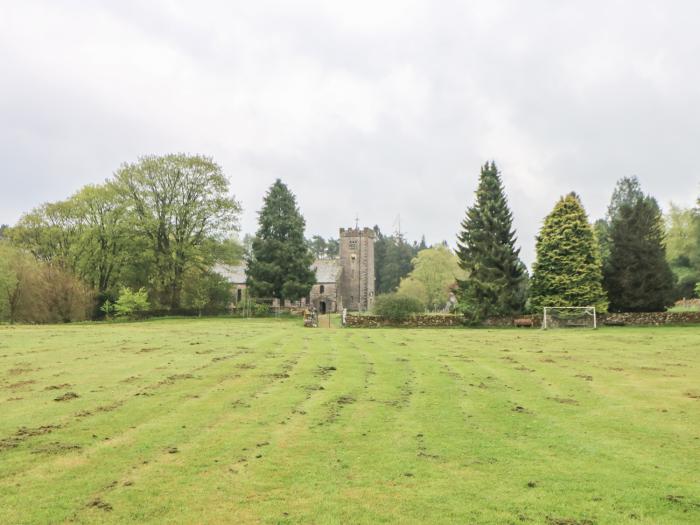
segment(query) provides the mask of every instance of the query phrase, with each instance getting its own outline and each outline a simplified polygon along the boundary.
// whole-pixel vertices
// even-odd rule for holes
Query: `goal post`
[[[542,328],[546,330],[552,328],[590,328],[597,329],[597,317],[596,308],[592,306],[584,306],[580,307],[543,307],[543,317]]]

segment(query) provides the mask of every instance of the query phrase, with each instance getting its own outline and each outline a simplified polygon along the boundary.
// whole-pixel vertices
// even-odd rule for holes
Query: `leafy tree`
[[[697,283],[695,289],[695,295],[700,298],[700,283]]]
[[[658,311],[673,303],[674,276],[667,261],[664,240],[664,226],[661,211],[655,199],[642,193],[636,178],[625,178],[620,180],[614,195],[624,194],[626,198],[611,208],[609,231],[608,230],[610,255],[603,267],[604,283],[610,302],[610,311]],[[625,188],[634,188],[634,191],[625,191]]]
[[[77,321],[85,319],[92,304],[92,298],[90,292],[78,278],[60,265],[37,261],[32,255],[5,242],[0,242],[0,317],[7,319],[12,323],[19,321],[36,323]]]
[[[675,293],[676,299],[689,297],[693,295],[696,284],[700,282],[700,214],[698,210],[684,209],[672,203],[666,218],[666,255],[677,282]]]
[[[207,157],[175,154],[160,157],[156,156],[144,156],[136,163],[123,165],[117,173],[113,184],[123,199],[128,211],[135,218],[133,228],[149,242],[155,268],[154,283],[160,303],[175,309],[180,308],[183,279],[189,267],[200,262],[208,239],[222,239],[237,229],[240,205],[229,193],[229,184],[220,167]]]
[[[419,251],[418,243],[411,244],[399,233],[389,236],[383,235],[379,227],[375,225],[375,242],[374,246],[375,258],[375,290],[377,294],[394,292],[398,287],[402,278],[406,277],[412,269],[412,261]]]
[[[484,164],[481,170],[479,185],[476,194],[476,201],[467,211],[466,217],[462,223],[462,230],[458,237],[458,249],[459,265],[466,274],[459,282],[458,293],[460,308],[472,322],[478,322],[489,316],[509,315],[523,311],[525,301],[524,286],[527,278],[525,266],[519,259],[519,249],[515,249],[516,237],[512,226],[513,218],[508,205],[500,175],[494,162]]]
[[[667,258],[669,262],[673,265],[689,266],[700,265],[700,217],[697,211],[690,208],[683,208],[672,203],[666,218],[666,236]]]
[[[139,317],[146,313],[150,308],[147,292],[143,287],[136,291],[123,287],[120,291],[119,297],[117,301],[114,305],[114,310],[117,316],[122,317]]]
[[[16,226],[10,229],[9,236],[12,242],[30,251],[38,260],[58,264],[72,268],[76,268],[76,254],[80,252],[73,247],[81,232],[82,225],[76,214],[73,203],[69,200],[52,203],[46,203],[23,215]]]
[[[311,252],[316,259],[320,259],[326,257],[327,248],[327,244],[324,238],[318,235],[314,235],[312,238],[307,240],[308,247]]]
[[[129,259],[137,259],[132,263],[143,268],[143,247],[131,232],[135,229],[129,225],[119,196],[111,185],[88,185],[65,201],[45,204],[24,215],[11,231],[11,237],[16,244],[30,251],[37,259],[63,268],[76,275],[97,292],[98,306],[111,294],[116,294],[116,284]]]
[[[259,225],[248,261],[248,286],[253,296],[297,300],[307,295],[315,281],[315,274],[310,268],[313,262],[313,256],[309,250],[304,237],[305,221],[297,206],[296,199],[287,186],[278,178],[265,195],[263,208],[259,213]]]
[[[223,277],[212,271],[208,271],[202,272],[193,270],[188,274],[183,291],[183,307],[190,309],[195,309],[200,317],[203,311],[216,312],[221,312],[227,309],[232,300],[232,285]]]
[[[603,265],[606,263],[610,255],[610,249],[609,232],[610,226],[607,219],[597,219],[593,225],[594,234],[599,246],[599,252],[601,257],[601,261]]]
[[[12,324],[21,319],[23,312],[31,310],[33,301],[36,296],[36,287],[41,282],[38,273],[38,264],[30,255],[10,245],[6,242],[0,242],[0,315]]]
[[[9,231],[9,226],[6,224],[1,224],[0,227],[0,240],[6,239]]]
[[[429,298],[427,289],[424,283],[418,280],[407,277],[407,278],[402,279],[400,286],[396,293],[401,296],[410,297],[420,302],[424,310],[429,308]]]
[[[570,193],[558,201],[553,210],[546,218],[537,238],[536,247],[537,258],[533,268],[530,293],[532,307],[538,310],[545,306],[595,306],[601,311],[606,311],[608,303],[602,284],[602,272],[599,249],[585,211],[579,197],[574,193]]]
[[[329,238],[326,242],[326,256],[329,258],[336,258],[339,256],[339,252],[340,244],[339,239]]]
[[[105,318],[109,319],[113,315],[115,310],[115,306],[113,302],[108,299],[106,299],[100,307],[100,311],[104,314]]]
[[[458,279],[464,279],[464,272],[460,269],[458,257],[448,248],[443,245],[437,245],[432,248],[421,250],[413,260],[413,269],[409,275],[402,280],[398,290],[399,294],[412,296],[422,301],[428,309],[434,310],[442,309],[445,305],[449,296],[450,289]]]
[[[384,294],[377,296],[373,308],[373,314],[395,321],[398,321],[406,319],[415,314],[421,313],[425,310],[423,304],[416,298],[394,293],[389,294]]]

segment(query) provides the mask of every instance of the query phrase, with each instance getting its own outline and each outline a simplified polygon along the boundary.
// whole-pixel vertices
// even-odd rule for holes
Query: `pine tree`
[[[662,213],[655,199],[642,193],[636,179],[625,178],[618,182],[618,186],[614,195],[620,193],[620,189],[630,185],[631,180],[639,191],[629,194],[627,198],[611,208],[609,234],[610,255],[604,267],[604,283],[610,302],[610,311],[661,311],[672,303],[675,278],[666,259],[665,236]]]
[[[579,197],[573,192],[558,201],[553,210],[546,218],[537,238],[536,247],[537,258],[533,267],[530,294],[532,308],[537,311],[546,306],[594,306],[604,312],[607,308],[607,299],[602,286],[602,272],[599,248],[592,229]]]
[[[474,205],[468,209],[465,220],[461,224],[462,230],[458,237],[458,255],[461,267],[467,274],[466,279],[458,282],[458,297],[461,309],[474,323],[490,316],[509,315],[522,311],[525,302],[524,285],[527,276],[525,266],[519,259],[519,249],[515,249],[516,237],[512,226],[513,218],[506,199],[500,176],[495,163],[485,163],[482,168]]]
[[[295,197],[278,178],[265,195],[263,208],[259,213],[259,227],[252,243],[247,272],[249,289],[254,296],[277,298],[283,300],[297,300],[307,295],[315,281],[315,273],[309,268],[313,262],[313,255],[309,250],[304,237],[305,221],[298,208]]]

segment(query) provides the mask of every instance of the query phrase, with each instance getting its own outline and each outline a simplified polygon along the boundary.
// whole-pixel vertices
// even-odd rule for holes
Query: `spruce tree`
[[[458,254],[460,267],[466,272],[467,278],[458,282],[458,296],[460,308],[471,321],[476,322],[490,316],[509,315],[523,311],[525,301],[524,286],[527,277],[525,267],[519,259],[519,249],[515,248],[516,239],[515,232],[512,227],[513,218],[507,202],[500,176],[495,163],[491,162],[484,165],[481,169],[479,185],[476,194],[476,202],[467,210],[466,217],[462,223],[462,230],[458,237]]]
[[[315,281],[315,274],[310,268],[313,262],[313,257],[304,238],[305,221],[298,208],[295,197],[278,178],[265,195],[263,208],[259,213],[259,227],[253,241],[247,263],[247,276],[249,289],[253,296],[286,300],[298,300],[308,294]]]
[[[547,306],[594,306],[604,312],[607,308],[607,299],[602,286],[602,270],[598,244],[579,197],[573,192],[558,201],[553,210],[545,219],[536,242],[536,261],[534,265],[530,291],[531,306],[536,312]]]
[[[673,302],[673,293],[675,278],[666,258],[665,235],[662,213],[655,199],[638,190],[614,206],[611,205],[609,236],[610,254],[604,266],[604,283],[610,302],[610,311],[661,311]],[[635,178],[619,180],[615,195],[620,194],[620,189],[630,185],[630,181],[640,188]]]

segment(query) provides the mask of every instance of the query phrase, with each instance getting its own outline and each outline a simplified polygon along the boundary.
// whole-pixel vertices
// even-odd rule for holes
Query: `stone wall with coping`
[[[599,326],[612,325],[643,326],[654,326],[692,324],[700,324],[700,312],[629,312],[627,313],[613,313],[599,314],[597,318]],[[458,315],[450,314],[434,314],[416,315],[402,321],[393,321],[374,315],[361,315],[348,313],[345,326],[352,327],[362,327],[366,328],[395,326],[396,327],[446,327],[465,326],[464,318]],[[513,327],[515,319],[531,319],[534,327],[541,327],[541,315],[524,315],[523,316],[490,318],[483,322],[481,326],[490,327]]]

